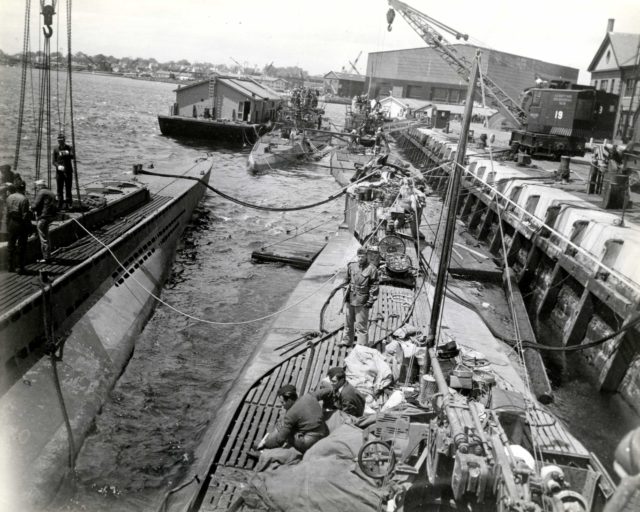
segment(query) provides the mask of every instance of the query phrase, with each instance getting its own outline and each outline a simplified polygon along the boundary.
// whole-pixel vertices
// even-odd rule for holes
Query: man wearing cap
[[[8,186],[9,195],[6,201],[7,216],[8,248],[9,272],[14,272],[17,265],[19,274],[25,273],[26,255],[26,247],[29,234],[31,230],[31,214],[28,200],[25,196],[23,187],[18,188],[12,184]]]
[[[323,402],[324,409],[331,410],[341,410],[355,417],[359,417],[363,415],[365,406],[365,399],[346,379],[346,373],[343,367],[334,367],[328,370],[327,374],[331,383],[331,387],[324,386],[319,388],[313,393],[316,398]]]
[[[345,298],[346,312],[345,324],[341,346],[350,346],[354,345],[354,330],[358,340],[358,344],[368,345],[368,325],[369,311],[377,299],[379,289],[377,268],[368,262],[367,251],[364,247],[360,247],[357,252],[358,261],[349,263],[347,267],[347,276],[345,282],[347,289]]]
[[[292,446],[303,453],[321,439],[327,436],[329,432],[323,417],[322,407],[316,398],[311,394],[306,394],[298,399],[296,387],[292,385],[284,385],[278,391],[277,395],[286,412],[282,424],[269,434],[257,445],[257,449],[282,447],[285,445]]]
[[[58,147],[53,150],[53,164],[56,171],[57,192],[58,204],[58,208],[62,209],[65,204],[69,210],[72,205],[72,188],[73,166],[72,162],[75,157],[72,147],[65,143],[65,137],[62,133],[58,135]]]
[[[37,230],[41,246],[42,258],[38,263],[46,263],[50,261],[52,249],[49,232],[49,228],[51,223],[57,215],[56,196],[48,187],[44,180],[37,180],[35,183],[37,194],[34,205],[34,209],[36,216],[37,224]]]

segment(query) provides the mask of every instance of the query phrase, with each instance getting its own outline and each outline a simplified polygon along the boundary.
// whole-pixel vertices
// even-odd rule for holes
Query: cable
[[[273,317],[294,307],[307,300],[317,293],[327,284],[335,278],[339,274],[340,270],[336,271],[332,276],[321,284],[318,288],[308,295],[302,298],[298,301],[280,310],[265,316],[249,320],[237,322],[217,322],[197,317],[180,310],[163,300],[137,280],[132,274],[120,261],[110,248],[87,229],[75,218],[72,218],[86,233],[106,249],[125,273],[124,275],[130,277],[148,294],[158,302],[184,317],[189,318],[195,321],[211,325],[244,325],[264,320]]]
[[[604,343],[621,334],[627,331],[634,326],[640,323],[640,314],[633,319],[614,332],[604,337],[594,341],[578,345],[574,345],[561,347],[554,347],[531,342],[523,342],[522,346],[526,348],[534,348],[538,350],[554,351],[559,352],[574,352],[589,349]]]

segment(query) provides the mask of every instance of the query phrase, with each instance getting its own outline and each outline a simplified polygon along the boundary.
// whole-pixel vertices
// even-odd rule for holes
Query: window
[[[598,87],[598,80],[594,80],[593,85],[596,90]]]
[[[606,58],[606,63],[609,63],[610,61],[611,56],[611,52],[609,49],[606,54],[605,60]]]
[[[615,79],[614,77],[611,81],[611,85],[610,90],[609,92],[614,93],[615,91]]]
[[[626,79],[625,84],[624,90],[623,92],[624,96],[631,96],[633,93],[634,84],[635,80],[633,79]]]
[[[608,80],[601,80],[600,86],[600,90],[602,90],[606,92],[608,85]]]
[[[432,93],[432,100],[435,101],[447,102],[448,100],[448,89],[442,88],[433,88]]]
[[[423,97],[423,91],[422,86],[418,85],[408,85],[407,88],[406,97],[409,98],[416,98],[418,99]]]

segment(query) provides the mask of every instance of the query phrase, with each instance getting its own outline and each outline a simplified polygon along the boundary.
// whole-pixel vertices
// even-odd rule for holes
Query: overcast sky
[[[261,67],[271,62],[278,66],[298,65],[313,74],[323,74],[331,70],[339,70],[363,51],[358,67],[363,74],[366,68],[366,54],[370,52],[423,46],[422,41],[400,16],[396,17],[392,33],[386,29],[387,0],[80,0],[73,2],[73,34],[72,51],[82,51],[91,55],[101,53],[118,57],[153,57],[161,61],[185,59],[233,65],[232,57],[240,62]],[[494,49],[580,69],[582,82],[589,76],[585,72],[604,37],[608,18],[615,18],[615,31],[640,33],[640,0],[462,0],[458,1],[410,0],[408,4],[470,36],[470,41]],[[25,0],[0,0],[0,49],[10,53],[21,52]],[[65,36],[66,0],[58,0],[61,38],[59,43],[54,39],[52,45],[66,52]],[[34,13],[40,0],[32,0],[32,27],[42,19]],[[32,48],[38,48],[38,36],[32,36]]]

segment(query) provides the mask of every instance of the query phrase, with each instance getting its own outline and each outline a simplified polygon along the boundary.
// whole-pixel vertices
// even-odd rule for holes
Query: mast
[[[452,250],[455,228],[455,221],[462,173],[466,152],[467,137],[472,115],[476,81],[478,76],[479,59],[480,51],[477,51],[470,74],[464,113],[454,167],[451,177],[451,181],[442,251],[440,257],[439,266],[434,293],[434,298],[431,313],[428,340],[430,345],[435,344],[443,302],[449,264]]]

